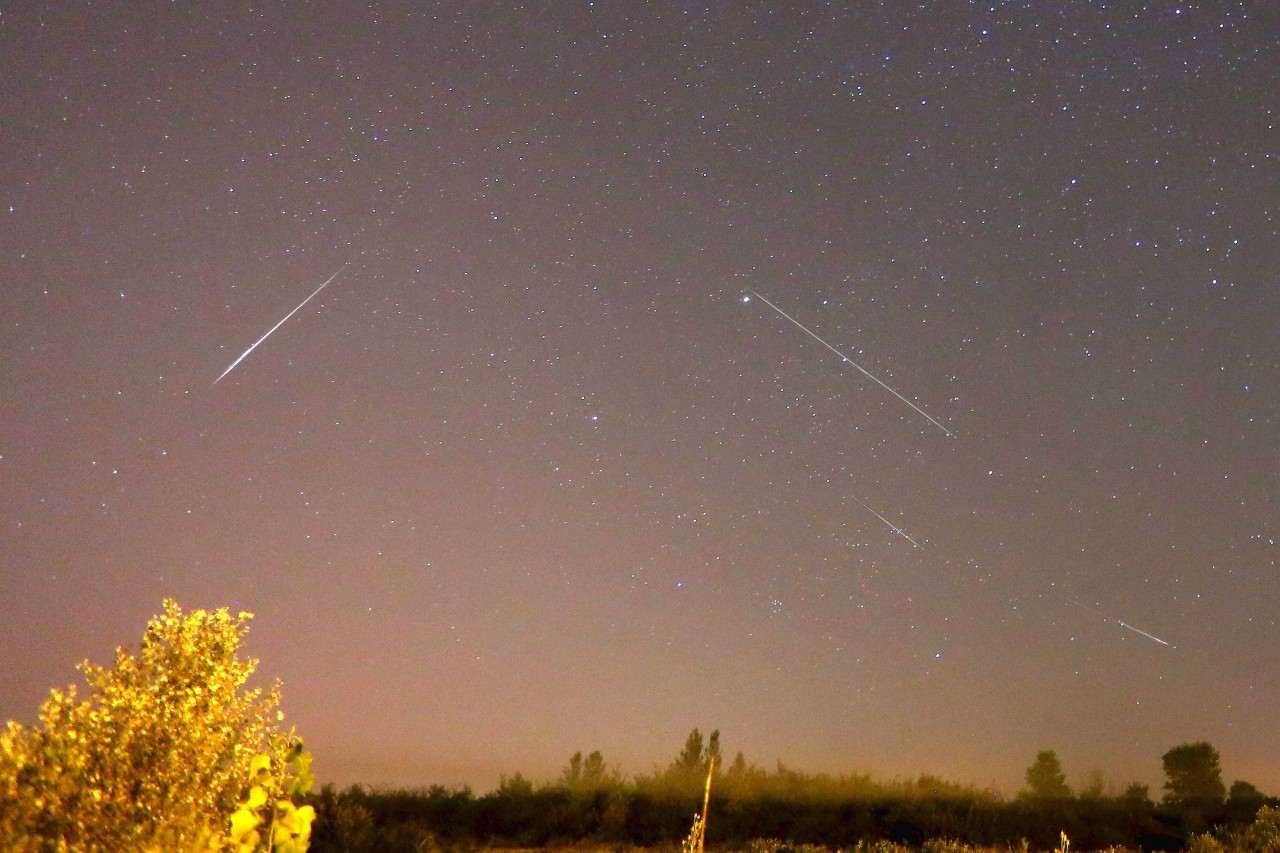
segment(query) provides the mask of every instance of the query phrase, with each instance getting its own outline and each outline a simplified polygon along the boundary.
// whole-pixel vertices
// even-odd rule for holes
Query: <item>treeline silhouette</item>
[[[483,847],[558,847],[588,842],[611,846],[671,847],[685,837],[702,802],[702,790],[711,760],[716,759],[706,840],[712,848],[746,850],[757,839],[781,839],[792,845],[822,845],[834,850],[882,840],[919,848],[928,839],[948,839],[972,846],[1009,848],[1025,842],[1033,849],[1056,849],[1065,831],[1074,850],[1098,850],[1113,847],[1148,850],[1183,850],[1192,834],[1217,826],[1247,825],[1264,804],[1280,805],[1244,782],[1232,786],[1231,797],[1167,796],[1159,805],[1137,784],[1115,797],[1093,790],[1074,796],[1063,786],[1051,797],[1035,792],[1048,753],[1041,753],[1027,775],[1032,788],[1009,801],[985,790],[926,776],[910,781],[877,781],[866,775],[807,774],[779,764],[772,773],[747,763],[742,756],[720,770],[718,732],[705,745],[696,729],[670,767],[626,781],[615,771],[607,771],[600,753],[573,756],[559,780],[537,784],[516,773],[486,795],[438,786],[415,790],[323,789],[312,801],[318,811],[311,844],[312,853],[343,851],[472,850]]]

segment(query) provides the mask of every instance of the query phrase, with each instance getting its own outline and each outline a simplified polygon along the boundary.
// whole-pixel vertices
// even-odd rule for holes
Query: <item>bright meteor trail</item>
[[[345,264],[305,299],[236,359],[223,372],[212,384],[215,385],[232,370],[261,343],[282,325],[342,272],[348,266]]]
[[[1094,613],[1099,616],[1105,621],[1111,621],[1129,630],[1139,634],[1165,646],[1172,648],[1177,648],[1168,642],[1118,619],[1112,619],[1101,612],[1093,608],[1071,599],[1070,603]]]
[[[853,366],[866,376],[872,380],[923,416],[940,429],[949,437],[954,437],[943,425],[910,401],[876,377],[794,318],[756,291],[748,289],[747,291],[760,299],[779,314],[801,329],[831,351],[840,356],[843,361]]]

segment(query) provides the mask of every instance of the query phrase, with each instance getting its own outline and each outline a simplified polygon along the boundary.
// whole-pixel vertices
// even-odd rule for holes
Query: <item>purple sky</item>
[[[573,752],[597,750],[628,774],[670,761],[695,725],[762,765],[904,778],[926,773],[1015,792],[1038,749],[1056,749],[1072,784],[1100,769],[1110,784],[1161,783],[1160,756],[1175,744],[1207,739],[1221,751],[1224,775],[1280,794],[1280,610],[1280,167],[1280,8],[1274,3],[601,3],[534,3],[19,4],[0,18],[0,718],[29,722],[49,689],[75,681],[74,663],[137,640],[162,599],[256,613],[247,648],[284,687],[284,711],[312,747],[322,782],[493,787],[500,774],[554,777]],[[345,264],[340,274],[214,386],[215,377]],[[824,341],[908,400],[910,406],[833,353]]]

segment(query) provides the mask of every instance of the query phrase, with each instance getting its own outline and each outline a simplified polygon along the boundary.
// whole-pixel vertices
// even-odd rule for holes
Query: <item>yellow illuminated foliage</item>
[[[290,800],[303,794],[311,783],[310,758],[296,738],[279,734],[278,691],[244,688],[258,661],[239,659],[237,652],[251,615],[244,612],[233,618],[226,610],[182,612],[174,601],[164,601],[164,614],[150,621],[137,656],[120,647],[111,668],[82,663],[89,698],[79,702],[75,688],[53,691],[40,710],[38,725],[28,728],[11,721],[0,735],[0,851],[171,851],[268,849],[259,827],[293,845],[275,844],[276,851],[305,851],[313,811],[295,808]]]

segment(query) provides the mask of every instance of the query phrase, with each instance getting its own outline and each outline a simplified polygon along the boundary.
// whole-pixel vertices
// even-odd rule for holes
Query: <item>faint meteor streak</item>
[[[1139,634],[1165,646],[1172,648],[1177,648],[1166,641],[1149,633],[1118,619],[1112,619],[1094,608],[1090,607],[1072,599],[1069,603],[1090,611],[1102,618],[1105,621],[1113,622],[1129,630]]]
[[[282,319],[236,359],[223,372],[212,384],[215,385],[230,372],[261,343],[330,283],[346,268],[347,264],[344,265]]]
[[[859,499],[855,497],[853,499],[865,509],[870,512],[887,525],[894,532],[910,541],[914,547],[921,547],[919,543],[899,527],[895,525],[886,518]]]
[[[748,288],[748,292],[760,299],[775,311],[805,332],[824,346],[839,356],[845,362],[851,365],[927,419],[941,430],[949,437],[954,437],[952,433],[944,426],[917,406],[820,337],[815,333],[769,300],[757,292]]]

